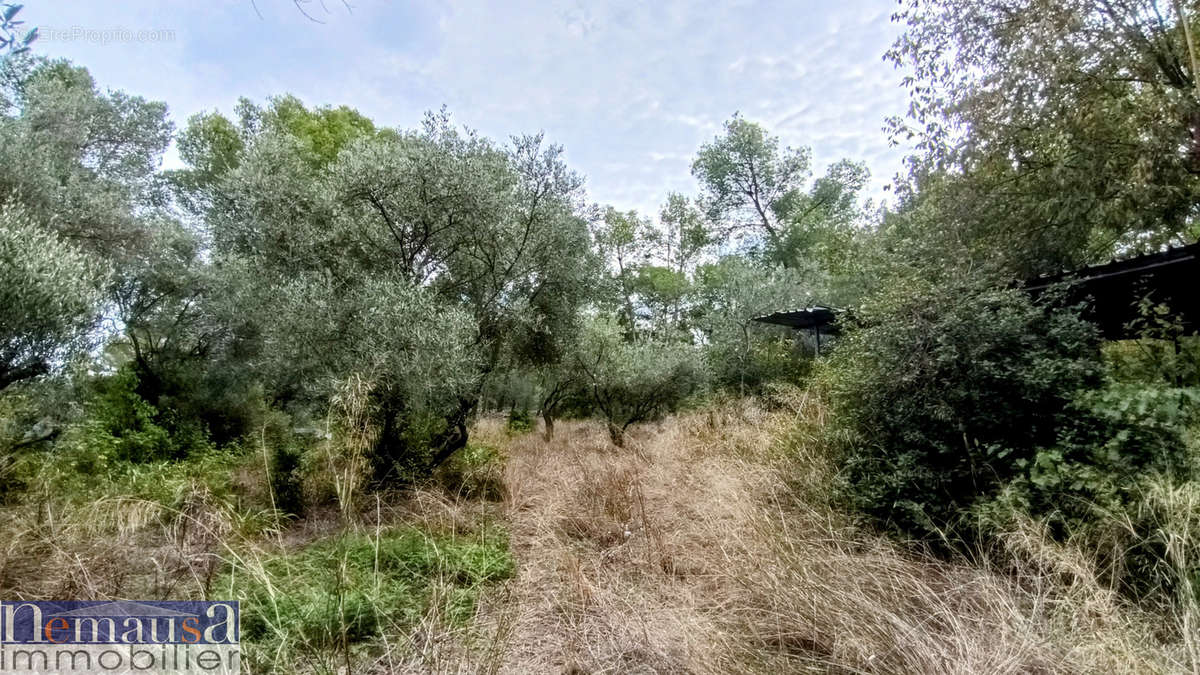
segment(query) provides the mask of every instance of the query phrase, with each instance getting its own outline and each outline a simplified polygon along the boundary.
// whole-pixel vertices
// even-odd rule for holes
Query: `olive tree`
[[[16,382],[46,374],[74,350],[82,346],[89,331],[94,325],[100,299],[99,284],[103,277],[102,267],[40,223],[36,223],[23,208],[13,202],[0,206],[0,391]]]
[[[643,340],[625,341],[616,326],[610,321],[598,320],[589,325],[574,361],[583,378],[583,386],[597,411],[603,415],[612,442],[618,447],[624,447],[626,430],[633,424],[657,419],[680,408],[688,398],[702,389],[708,378],[700,354],[694,346],[677,342]]]
[[[156,173],[161,156],[170,142],[172,126],[166,116],[166,105],[116,91],[101,93],[87,70],[65,62],[27,59],[8,60],[1,66],[4,97],[11,105],[0,118],[0,199],[18,198],[32,217],[52,228],[61,238],[117,264],[135,251],[153,225],[142,216],[162,206],[166,197]]]
[[[479,352],[475,347],[476,327],[464,311],[441,302],[430,290],[396,278],[377,277],[349,286],[316,274],[308,273],[298,277],[274,280],[269,308],[279,319],[265,322],[263,353],[267,360],[264,370],[276,391],[288,390],[299,400],[324,404],[349,374],[357,374],[372,388],[379,438],[372,460],[375,480],[387,481],[404,472],[421,471],[442,459],[426,455],[434,438],[446,432],[445,419],[456,410],[460,399],[477,386]]]
[[[561,149],[545,145],[539,136],[515,138],[508,148],[452,126],[444,113],[430,115],[417,130],[377,130],[364,124],[345,124],[349,114],[318,115],[298,125],[281,123],[279,114],[249,115],[242,126],[244,150],[225,162],[211,200],[199,199],[219,260],[242,260],[270,273],[263,278],[314,278],[336,295],[367,307],[372,293],[411,293],[431,301],[410,308],[426,317],[390,315],[391,320],[432,327],[430,333],[458,337],[461,316],[470,317],[469,344],[440,351],[459,359],[452,403],[439,394],[440,418],[427,438],[433,465],[467,443],[467,425],[488,378],[513,354],[534,364],[561,357],[542,337],[572,331],[579,306],[589,294],[594,262],[584,220],[578,216],[580,180],[561,162]],[[413,409],[413,389],[386,388],[376,391],[380,456],[395,456]],[[329,373],[364,366],[334,357],[354,341],[353,332],[331,331],[326,356]],[[445,374],[413,374],[423,388],[434,387]],[[265,325],[280,320],[267,311],[258,317]],[[334,124],[342,131],[317,133],[321,124]],[[383,329],[401,331],[401,327],[386,322]]]
[[[717,382],[744,395],[748,388],[757,388],[762,382],[795,370],[799,362],[790,332],[756,323],[753,319],[773,312],[809,306],[823,300],[827,277],[811,262],[805,269],[762,266],[740,256],[727,256],[711,264],[700,266],[697,272],[696,324],[704,339],[705,352]]]

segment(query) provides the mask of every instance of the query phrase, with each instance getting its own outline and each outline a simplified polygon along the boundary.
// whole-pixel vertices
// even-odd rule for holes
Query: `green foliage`
[[[303,490],[302,463],[303,453],[301,449],[293,445],[280,444],[272,448],[270,458],[270,488],[274,496],[276,507],[281,513],[297,516],[304,516],[305,506]]]
[[[17,3],[0,3],[0,51],[4,52],[5,56],[22,54],[30,51],[30,45],[38,38],[38,31],[37,27],[26,30],[20,27],[25,23],[17,17],[23,6]]]
[[[910,118],[892,120],[894,138],[917,144],[910,183],[900,189],[915,201],[931,203],[938,213],[925,236],[965,245],[972,254],[962,262],[998,265],[1014,276],[1025,277],[1106,258],[1116,251],[1194,238],[1200,150],[1194,132],[1198,103],[1187,55],[1196,45],[1186,46],[1176,8],[1194,3],[1056,1],[1052,0],[918,0],[905,3],[896,18],[907,25],[888,57],[909,74],[905,82],[911,94]]]
[[[837,430],[843,440],[847,495],[858,508],[903,533],[929,537],[957,524],[965,510],[995,494],[1015,478],[1026,475],[1042,450],[1053,446],[1072,416],[1077,393],[1099,383],[1100,365],[1094,328],[1063,307],[1047,313],[1017,290],[991,290],[979,283],[909,284],[895,283],[892,290],[862,307],[856,317],[859,326],[843,337],[826,369],[833,397]]]
[[[858,197],[869,175],[865,165],[845,160],[833,164],[825,176],[814,181],[808,190],[803,189],[811,176],[811,150],[807,148],[781,148],[779,140],[757,124],[735,116],[725,123],[725,133],[701,147],[692,166],[692,172],[704,190],[702,199],[710,217],[727,235],[734,234],[752,252],[772,263],[790,267],[804,264],[815,255],[837,256],[825,245],[848,239],[861,217]]]
[[[528,410],[516,408],[512,408],[509,412],[506,424],[508,430],[515,433],[525,433],[531,431],[535,425],[532,416]]]
[[[1115,379],[1122,382],[1140,382],[1153,385],[1169,384],[1177,386],[1200,386],[1200,338],[1186,331],[1179,315],[1166,305],[1143,298],[1139,303],[1139,315],[1128,326],[1130,332],[1138,338],[1105,344],[1106,361]]]
[[[168,176],[184,208],[193,212],[202,212],[216,195],[215,191],[221,178],[239,165],[241,156],[245,149],[245,142],[236,126],[227,117],[214,113],[198,113],[189,118],[186,128],[177,135],[176,142],[180,157],[190,168],[171,171]]]
[[[1017,465],[1028,469],[1028,486],[1032,511],[1050,513],[1074,526],[1095,518],[1100,511],[1121,511],[1143,478],[1152,475],[1166,476],[1176,480],[1200,480],[1200,467],[1191,438],[1200,421],[1200,389],[1118,383],[1114,382],[1102,388],[1083,392],[1068,406],[1069,423],[1061,428],[1056,443],[1038,451],[1029,463],[1018,460]]]
[[[290,391],[298,401],[318,405],[330,399],[340,378],[357,371],[372,383],[372,396],[379,426],[379,440],[370,457],[378,477],[425,471],[429,449],[446,427],[444,419],[454,413],[461,398],[471,392],[477,381],[474,327],[465,313],[443,305],[429,292],[401,281],[369,280],[342,290],[317,278],[300,277],[274,285],[275,300],[269,306],[284,310],[284,317],[267,324],[262,339],[270,359],[265,375],[273,376],[273,391]]]
[[[625,430],[634,423],[654,420],[679,409],[690,397],[703,389],[709,378],[698,349],[689,344],[645,340],[625,341],[612,323],[599,321],[590,325],[574,363],[584,374],[584,387],[597,410],[605,417],[612,440],[619,447],[623,447]]]
[[[651,223],[633,211],[623,212],[608,206],[600,220],[593,225],[592,233],[599,253],[611,268],[607,280],[607,291],[601,298],[603,309],[614,314],[620,322],[627,336],[633,336],[639,328],[638,314],[636,307],[636,287],[639,266],[646,264],[650,259],[654,233]]]
[[[793,197],[810,174],[811,150],[807,148],[780,148],[779,139],[769,134],[759,125],[736,116],[725,123],[724,135],[701,147],[692,166],[692,173],[705,189],[705,203],[713,221],[729,221],[734,228],[757,228],[770,238],[779,237],[781,212],[785,202]]]
[[[87,437],[69,428],[51,452],[30,452],[20,455],[12,467],[13,480],[24,488],[24,492],[14,498],[60,502],[78,505],[91,504],[108,499],[120,501],[142,501],[149,507],[177,510],[186,506],[186,501],[199,490],[218,500],[232,503],[238,500],[238,488],[232,479],[233,473],[248,462],[261,464],[261,459],[244,456],[237,447],[220,449],[212,447],[195,448],[187,458],[141,462],[122,461],[110,454],[101,459],[96,453],[95,443],[89,443]],[[254,507],[267,511],[270,503],[254,503]]]
[[[357,111],[346,106],[333,107],[327,106],[309,109],[296,97],[289,95],[272,99],[268,108],[260,114],[264,126],[278,129],[302,141],[312,164],[320,166],[327,165],[334,161],[343,148],[347,147],[353,140],[375,134],[376,128],[372,121]]]
[[[659,218],[662,228],[661,233],[656,233],[655,241],[663,249],[662,260],[665,267],[681,274],[687,271],[714,241],[714,235],[710,224],[694,203],[686,197],[677,193],[670,193],[660,211]]]
[[[238,308],[246,352],[261,354],[267,395],[310,408],[322,405],[334,384],[357,372],[373,382],[373,412],[379,432],[377,478],[396,477],[398,465],[421,471],[442,461],[466,442],[467,423],[489,378],[506,358],[524,366],[557,361],[576,326],[579,307],[592,293],[587,281],[595,271],[585,223],[574,212],[579,179],[562,165],[560,148],[543,146],[541,137],[519,137],[508,149],[452,127],[446,114],[430,115],[420,130],[374,134],[359,115],[343,109],[308,111],[293,99],[278,99],[267,110],[242,106],[244,150],[219,181],[220,200],[207,200],[203,215],[212,227],[215,255],[228,282],[222,303]]]
[[[765,326],[752,320],[773,312],[812,305],[819,297],[826,278],[812,265],[802,268],[762,267],[740,256],[727,256],[714,263],[700,266],[696,273],[698,305],[694,322],[705,337],[705,354],[716,383],[740,394],[756,390],[768,380],[788,380],[807,370],[807,356],[796,347],[794,331]]]
[[[252,651],[251,658],[266,659],[278,655],[299,654],[305,661],[330,648],[379,641],[389,635],[403,634],[432,610],[451,623],[465,623],[473,617],[477,600],[487,586],[512,577],[515,572],[505,533],[493,528],[472,536],[432,536],[415,528],[385,530],[377,536],[347,534],[335,540],[318,543],[296,553],[279,555],[247,566],[236,565],[216,587],[226,587],[242,604],[242,634]]]
[[[504,458],[498,450],[491,446],[471,442],[435,471],[434,480],[447,492],[459,498],[492,501],[502,501],[507,493],[503,475]]]
[[[0,119],[0,201],[18,199],[31,219],[88,253],[95,253],[111,264],[119,263],[140,252],[144,233],[154,227],[145,221],[161,218],[165,194],[154,175],[171,137],[172,126],[166,116],[166,105],[116,91],[101,93],[87,70],[62,61],[30,60],[4,67],[16,71],[0,82],[6,89],[2,97],[14,104]]]
[[[0,207],[0,391],[14,382],[50,372],[51,365],[69,356],[81,347],[98,311],[99,287],[103,278],[102,268],[51,230],[34,222],[27,211],[17,204],[9,202]]]
[[[85,405],[85,419],[68,431],[63,443],[77,446],[82,450],[77,467],[81,470],[101,470],[110,462],[149,462],[182,458],[209,447],[204,429],[186,423],[181,424],[171,410],[161,411],[141,398],[137,392],[138,378],[131,368],[123,368],[113,375],[96,377],[89,386],[93,392]]]

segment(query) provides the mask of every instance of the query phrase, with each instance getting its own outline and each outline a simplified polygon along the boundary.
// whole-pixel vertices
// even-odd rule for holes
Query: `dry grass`
[[[505,649],[502,672],[645,673],[807,672],[1031,673],[1044,672],[1196,672],[1186,632],[1163,630],[1162,622],[1124,605],[1075,549],[1051,543],[1033,522],[1020,524],[1009,536],[1003,575],[987,565],[953,564],[918,554],[860,529],[828,503],[833,469],[815,439],[825,413],[819,401],[794,393],[773,413],[742,401],[637,429],[629,450],[615,451],[597,423],[564,423],[551,444],[531,433],[509,441],[498,421],[480,425],[479,434],[508,448],[509,517],[520,571],[513,598],[518,607],[515,628]]]
[[[917,672],[921,673],[1198,672],[1195,608],[1181,612],[1172,626],[1127,607],[1077,549],[1052,543],[1035,522],[1016,523],[1005,540],[1003,564],[976,565],[932,559],[863,530],[828,501],[834,470],[816,439],[826,414],[819,400],[797,393],[777,397],[771,411],[742,400],[634,429],[625,450],[616,450],[598,422],[562,422],[550,443],[537,432],[511,436],[497,418],[477,424],[474,441],[501,449],[503,476],[488,464],[482,476],[453,476],[450,482],[396,495],[361,495],[347,479],[338,484],[354,509],[331,505],[279,530],[267,516],[248,523],[244,512],[195,485],[183,486],[177,508],[150,501],[108,498],[86,504],[38,500],[0,510],[0,530],[7,536],[0,581],[9,597],[187,597],[207,594],[216,568],[229,565],[263,574],[269,557],[350,531],[377,537],[380,529],[401,524],[439,535],[468,536],[486,521],[507,526],[519,576],[482,594],[475,621],[465,626],[446,619],[436,598],[418,625],[386,632],[381,644],[348,660],[350,672],[543,673]],[[1196,494],[1163,493],[1175,513],[1194,518]],[[314,658],[312,669],[347,670],[333,654]],[[471,496],[463,484],[489,485],[499,477],[502,487]]]

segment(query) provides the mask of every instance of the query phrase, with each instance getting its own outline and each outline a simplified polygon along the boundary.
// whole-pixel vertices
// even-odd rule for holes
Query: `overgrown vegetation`
[[[386,651],[388,636],[404,636],[428,619],[458,627],[473,619],[478,599],[485,586],[508,579],[515,572],[503,531],[485,531],[470,537],[435,537],[416,529],[406,528],[359,535],[349,535],[310,545],[301,551],[241,562],[214,586],[243,603],[242,627],[244,639],[258,647],[247,655],[254,669],[283,671],[289,666],[335,670],[374,661]]]
[[[759,670],[841,668],[857,671],[1197,671],[1200,663],[1200,341],[1194,321],[1150,294],[1130,309],[1124,339],[1108,341],[1062,288],[1031,296],[1023,286],[1036,275],[1195,240],[1198,185],[1196,3],[906,0],[896,17],[906,28],[888,58],[908,71],[912,114],[889,123],[896,139],[915,144],[894,204],[879,210],[863,199],[868,167],[847,158],[814,179],[810,149],[785,146],[763,126],[735,114],[695,155],[696,195],[667,194],[657,215],[591,203],[559,147],[534,134],[494,142],[434,111],[416,129],[391,128],[349,107],[311,106],[288,94],[192,117],[177,134],[165,104],[98,87],[85,67],[38,57],[5,8],[0,76],[0,449],[0,591],[16,597],[233,597],[241,600],[250,665],[256,672],[438,670],[433,656],[496,671],[507,632],[530,629],[496,607],[532,583],[521,566],[531,559],[571,580],[552,616],[589,630],[629,580],[648,595],[713,579],[719,601],[675,608],[724,651],[683,654],[665,638],[638,653],[605,648],[573,659],[601,670]],[[809,336],[753,321],[763,314],[817,304],[849,309],[821,351]],[[706,521],[678,495],[712,503],[721,520]],[[158,168],[172,140],[185,168]]]

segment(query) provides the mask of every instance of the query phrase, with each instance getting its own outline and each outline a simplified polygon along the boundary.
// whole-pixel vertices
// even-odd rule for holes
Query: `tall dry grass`
[[[829,500],[836,469],[820,442],[826,409],[811,393],[795,391],[775,395],[770,412],[748,401],[736,401],[637,429],[628,451],[614,450],[597,424],[562,423],[554,443],[530,434],[509,440],[496,422],[480,430],[494,442],[506,444],[510,456],[507,472],[514,545],[521,568],[514,596],[520,609],[504,672],[862,672],[867,673],[1196,672],[1194,614],[1165,616],[1143,612],[1123,601],[1091,558],[1073,545],[1055,543],[1036,521],[1015,522],[995,558],[947,562],[866,531]],[[1176,494],[1171,513],[1197,513]]]
[[[429,607],[415,623],[387,625],[370,647],[335,644],[307,655],[300,645],[252,664],[254,672],[270,671],[273,658],[289,672],[640,673],[845,672],[858,673],[1200,672],[1195,589],[1183,584],[1173,613],[1155,614],[1128,605],[1085,549],[1053,541],[1038,522],[1014,521],[997,549],[972,560],[944,561],[871,533],[830,500],[837,469],[821,442],[827,412],[820,398],[802,391],[777,392],[765,404],[740,399],[633,429],[626,449],[614,448],[602,424],[561,421],[551,442],[538,433],[511,434],[500,419],[484,419],[474,428],[473,444],[496,449],[496,458],[445,473],[426,486],[388,496],[362,493],[360,447],[371,431],[355,424],[358,394],[348,387],[336,423],[363,433],[320,454],[336,503],[296,523],[258,515],[195,481],[180,479],[167,500],[130,499],[108,494],[92,500],[60,499],[49,493],[0,509],[4,545],[0,581],[8,597],[222,597],[233,590],[212,585],[245,577],[273,592],[297,581],[272,561],[324,540],[350,536],[379,540],[388,527],[409,527],[441,537],[469,537],[487,522],[507,529],[518,576],[480,594],[475,618],[465,624],[446,615],[454,578],[433,578]],[[1190,570],[1200,547],[1200,497],[1192,487],[1161,484],[1150,501],[1171,566]],[[371,588],[345,589],[386,604],[385,578],[375,573]],[[265,476],[251,473],[235,480],[264,490]],[[234,472],[263,471],[258,460]]]

